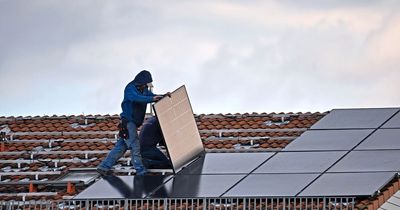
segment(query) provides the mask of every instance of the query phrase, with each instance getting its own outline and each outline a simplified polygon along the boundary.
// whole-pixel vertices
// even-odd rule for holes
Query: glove
[[[125,119],[121,119],[120,124],[119,122],[118,127],[119,131],[118,136],[123,139],[128,139],[129,135],[127,127],[127,121]]]

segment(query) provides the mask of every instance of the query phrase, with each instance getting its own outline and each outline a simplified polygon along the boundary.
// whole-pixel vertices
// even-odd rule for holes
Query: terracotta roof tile
[[[94,142],[88,141],[79,142],[85,139],[114,139],[116,135],[99,133],[83,134],[86,132],[94,132],[111,131],[116,132],[119,121],[118,115],[96,115],[102,119],[89,119],[88,123],[95,123],[85,128],[81,127],[73,128],[70,124],[77,123],[84,125],[86,116],[81,115],[77,116],[64,116],[65,119],[53,119],[47,116],[37,116],[31,119],[27,119],[27,117],[8,117],[13,120],[7,122],[12,132],[63,132],[63,135],[57,135],[49,134],[43,135],[33,134],[15,136],[15,139],[24,140],[32,140],[32,143],[17,143],[17,141],[7,142],[6,151],[31,151],[36,147],[41,146],[48,149],[48,142],[35,142],[35,140],[57,139],[64,140],[80,140],[77,142],[53,142],[52,147],[61,147],[56,151],[81,151],[108,150],[112,149],[115,141],[98,141]],[[249,114],[250,113],[240,114],[238,113],[234,115],[230,114],[196,115],[196,122],[200,131],[213,130],[240,129],[268,129],[291,128],[307,128],[320,119],[324,114],[316,113],[304,115],[304,112],[290,117],[288,124],[280,125],[271,124],[268,127],[265,122],[273,120],[280,121],[281,119],[272,117],[273,113]],[[259,144],[259,148],[284,148],[291,140],[280,139],[278,140],[271,138],[282,137],[298,136],[303,132],[299,131],[278,131],[276,132],[226,132],[200,133],[205,148],[222,150],[227,149],[233,149],[235,144],[250,145],[251,140],[235,139],[228,139],[206,140],[210,137],[217,137],[248,138],[269,137],[272,139],[253,139],[253,144]],[[69,168],[76,167],[95,167],[104,159],[107,154],[90,154],[89,158],[96,157],[96,161],[90,161],[85,163],[79,162],[67,162],[57,163],[57,167],[66,166]],[[72,159],[74,158],[85,159],[85,154],[35,154],[34,159],[42,158],[57,159]],[[46,163],[39,163],[23,164],[22,167],[29,166],[29,171],[38,171],[40,167],[46,165],[50,167],[55,167],[55,163],[50,162]],[[15,160],[21,158],[30,160],[30,153],[20,155],[0,155],[0,159]],[[65,132],[75,132],[80,131],[84,133],[75,135],[70,135]],[[13,180],[20,180],[24,176],[12,176]],[[26,192],[27,188],[14,188],[20,192]],[[17,164],[8,164],[14,168]],[[60,191],[59,198],[64,193]],[[56,177],[49,176],[52,180]]]

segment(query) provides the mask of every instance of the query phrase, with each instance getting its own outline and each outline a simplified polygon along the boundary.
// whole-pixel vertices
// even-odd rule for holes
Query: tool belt
[[[119,131],[118,135],[119,137],[124,139],[128,139],[129,135],[128,131],[127,126],[128,121],[126,119],[122,118],[119,123],[118,126]]]

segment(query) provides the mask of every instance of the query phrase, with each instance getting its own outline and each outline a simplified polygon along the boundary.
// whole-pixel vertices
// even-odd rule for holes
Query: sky
[[[224,1],[212,0],[175,1],[171,0],[147,1],[131,0],[105,1],[0,0],[0,116],[70,115],[75,114],[120,114],[124,88],[140,70],[147,69],[153,74],[154,93],[163,93],[174,90],[182,85],[186,86],[195,114],[262,112],[322,112],[337,108],[400,107],[400,0],[352,0],[342,1],[324,0],[281,0],[259,1],[237,0]]]

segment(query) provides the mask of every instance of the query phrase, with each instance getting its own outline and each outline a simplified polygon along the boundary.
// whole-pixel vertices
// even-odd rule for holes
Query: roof
[[[119,119],[119,115],[83,115],[57,116],[38,116],[0,117],[0,129],[3,133],[0,151],[0,172],[1,178],[0,193],[0,200],[27,200],[34,199],[59,200],[77,194],[86,188],[90,183],[84,184],[77,182],[63,182],[59,179],[75,169],[83,170],[94,168],[104,159],[116,140],[117,126]],[[280,150],[303,133],[329,112],[303,113],[265,113],[207,114],[195,115],[196,122],[205,148],[209,152],[245,151],[250,152]],[[367,206],[372,204],[387,192],[385,198],[397,191],[399,187],[399,183],[397,179],[387,185],[381,195],[376,197],[358,201],[358,205]],[[130,157],[128,152],[119,162],[121,166],[120,174],[128,174],[133,171],[123,170]]]

